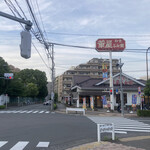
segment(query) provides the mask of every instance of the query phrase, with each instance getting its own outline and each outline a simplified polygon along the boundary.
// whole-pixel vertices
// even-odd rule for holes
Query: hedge
[[[5,105],[0,105],[0,109],[5,109]]]
[[[150,110],[137,110],[137,115],[140,117],[150,117]]]
[[[54,102],[54,110],[57,109],[57,106]]]

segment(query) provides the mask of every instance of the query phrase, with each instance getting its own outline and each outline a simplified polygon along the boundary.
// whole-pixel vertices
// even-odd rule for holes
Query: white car
[[[51,100],[47,100],[49,101],[46,101],[42,104],[45,105],[51,105]]]

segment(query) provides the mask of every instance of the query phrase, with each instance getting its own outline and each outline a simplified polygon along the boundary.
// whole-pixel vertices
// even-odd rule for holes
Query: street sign
[[[121,38],[119,39],[98,39],[96,42],[96,50],[99,52],[110,52],[108,51],[117,52],[122,51],[126,48],[125,41],[125,40]]]
[[[138,93],[140,96],[141,92],[141,87],[138,87]]]
[[[13,73],[4,73],[4,79],[13,79]]]

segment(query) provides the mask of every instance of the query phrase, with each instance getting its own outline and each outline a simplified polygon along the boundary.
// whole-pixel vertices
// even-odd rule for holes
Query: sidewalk
[[[88,109],[85,111],[85,115],[95,115],[108,117],[113,116],[121,117],[121,113],[119,113],[115,110],[114,112],[107,112],[107,109],[99,109],[95,111],[90,110],[92,109]],[[59,103],[58,105],[57,103],[58,107],[57,110],[54,112],[63,113],[65,114],[66,112],[66,106],[63,104]],[[130,113],[125,110],[124,113],[124,117],[137,117],[137,116],[136,112]],[[76,112],[69,112],[69,114],[76,114]],[[81,114],[81,115],[84,113],[78,112],[77,113],[77,114]]]

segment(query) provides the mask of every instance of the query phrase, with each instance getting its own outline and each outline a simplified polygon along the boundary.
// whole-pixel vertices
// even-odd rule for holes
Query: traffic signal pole
[[[27,32],[28,31],[30,30],[32,26],[32,22],[28,20],[21,19],[14,16],[8,14],[0,11],[0,16],[10,19],[16,21],[20,23],[26,24],[25,29],[26,27]]]

